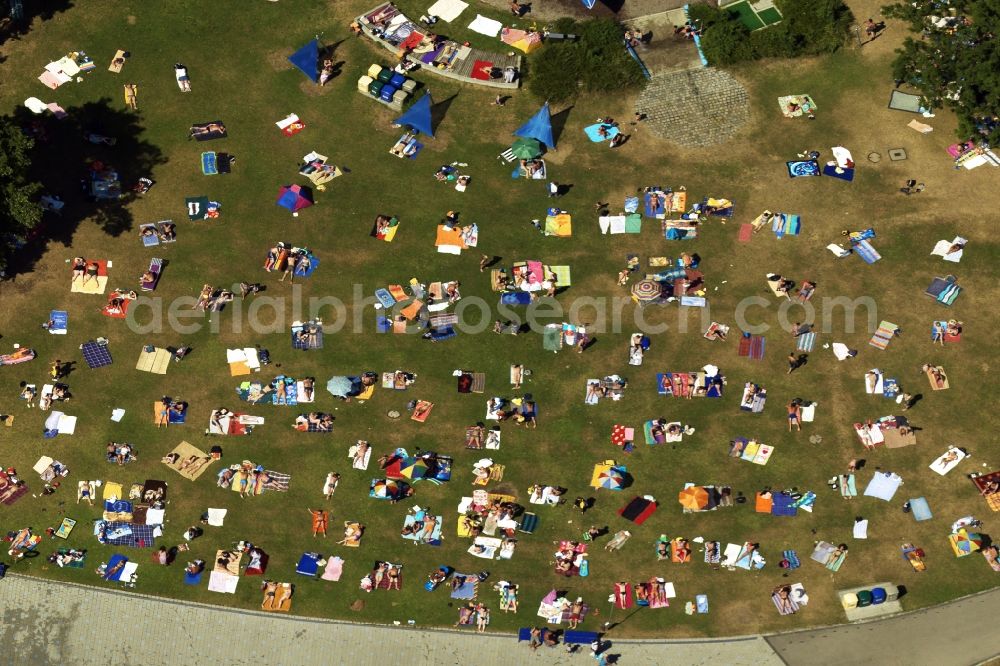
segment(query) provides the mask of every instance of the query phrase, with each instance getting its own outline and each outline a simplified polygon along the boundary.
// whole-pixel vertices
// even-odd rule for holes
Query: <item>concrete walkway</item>
[[[433,631],[305,619],[213,607],[9,574],[0,584],[0,642],[17,663],[47,664],[68,663],[87,665],[115,663],[174,664],[219,662],[234,666],[340,664],[383,666],[387,663],[491,666],[524,661],[541,666],[593,663],[585,646],[572,656],[560,648],[542,648],[533,654],[510,636],[453,631]],[[975,665],[1000,652],[1000,635],[991,628],[1000,606],[999,590],[939,607],[871,623],[764,637],[754,636],[720,640],[642,641],[613,641],[607,652],[623,664],[675,663],[744,666],[851,664],[899,664],[944,663],[952,666]]]

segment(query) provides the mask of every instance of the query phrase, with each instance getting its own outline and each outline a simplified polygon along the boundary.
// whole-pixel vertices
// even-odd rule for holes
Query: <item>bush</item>
[[[626,51],[623,41],[623,29],[615,22],[609,19],[596,19],[578,23],[568,19],[560,19],[553,27],[553,31],[576,34],[580,38],[574,42],[549,42],[531,58],[531,75],[527,80],[529,90],[538,97],[558,102],[574,98],[581,90],[589,92],[602,92],[635,86],[643,80],[643,75],[638,65]]]
[[[853,17],[848,7],[840,0],[777,0],[776,4],[783,16],[783,21],[770,27],[751,32],[740,20],[737,13],[716,9],[704,4],[691,5],[689,12],[690,19],[702,29],[702,49],[710,63],[724,65],[770,57],[793,57],[834,52],[845,43]]]

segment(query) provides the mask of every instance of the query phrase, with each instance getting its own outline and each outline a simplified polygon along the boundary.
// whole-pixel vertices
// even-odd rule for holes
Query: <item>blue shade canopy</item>
[[[555,148],[555,144],[552,132],[551,118],[548,101],[546,102],[540,110],[530,119],[523,125],[514,132],[514,135],[527,138],[535,138],[549,148]]]
[[[314,82],[318,82],[319,76],[318,66],[319,62],[319,47],[317,39],[314,39],[287,58],[293,65]]]
[[[589,9],[593,9],[596,3],[596,0],[582,0],[584,7],[589,10]]]
[[[433,102],[429,91],[423,97],[416,102],[401,116],[394,121],[397,125],[407,126],[419,132],[427,135],[433,137],[433,129],[431,109]]]

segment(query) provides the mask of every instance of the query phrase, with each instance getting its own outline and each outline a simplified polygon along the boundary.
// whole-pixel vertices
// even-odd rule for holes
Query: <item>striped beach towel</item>
[[[816,339],[816,332],[810,332],[798,336],[797,349],[798,351],[812,352],[814,348]]]
[[[877,330],[869,342],[870,345],[884,351],[898,330],[898,326],[883,319],[879,325]]]

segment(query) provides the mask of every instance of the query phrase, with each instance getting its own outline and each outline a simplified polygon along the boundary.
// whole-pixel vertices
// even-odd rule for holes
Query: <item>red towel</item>
[[[751,345],[752,341],[750,337],[741,337],[739,343],[738,352],[738,356],[743,357],[750,356],[751,350]]]
[[[740,227],[738,235],[738,241],[745,243],[750,241],[753,233],[753,228],[752,224],[748,223],[743,223]]]
[[[470,73],[471,78],[481,80],[490,80],[490,71],[494,64],[490,61],[476,60],[473,67],[471,74]]]

